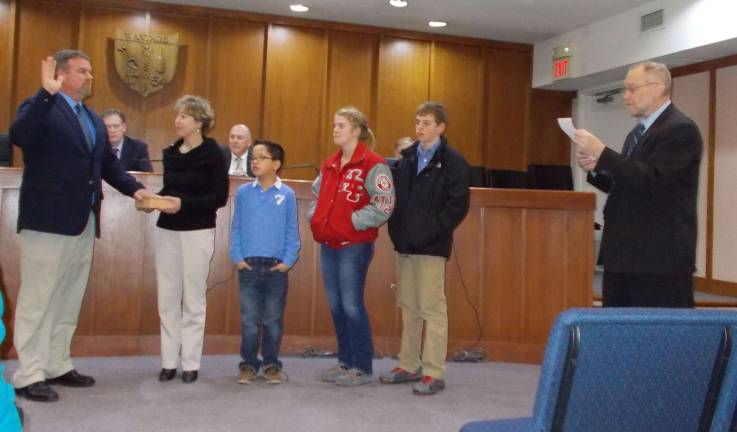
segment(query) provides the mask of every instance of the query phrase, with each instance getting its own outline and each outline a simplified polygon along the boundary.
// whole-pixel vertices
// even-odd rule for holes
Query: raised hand
[[[42,85],[45,90],[52,95],[57,93],[60,90],[64,80],[64,75],[59,73],[59,76],[55,76],[56,68],[56,61],[50,56],[43,60],[42,59],[41,74]]]

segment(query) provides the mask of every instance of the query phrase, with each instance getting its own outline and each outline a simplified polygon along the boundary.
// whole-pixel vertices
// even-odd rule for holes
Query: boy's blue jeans
[[[372,374],[373,345],[370,324],[363,297],[367,270],[374,253],[374,246],[373,242],[352,245],[339,249],[333,249],[325,245],[321,245],[321,268],[337,339],[339,361],[349,368],[355,368],[367,374]]]
[[[249,257],[244,260],[251,266],[252,270],[243,269],[239,270],[241,320],[242,324],[241,353],[242,361],[239,366],[242,370],[246,366],[251,366],[257,372],[261,365],[276,365],[281,369],[281,363],[278,359],[278,355],[283,331],[283,314],[285,306],[288,282],[287,272],[271,271],[269,269],[281,261],[274,258],[256,257]],[[263,327],[263,340],[260,344],[259,329],[261,323]],[[259,346],[263,361],[258,358]]]

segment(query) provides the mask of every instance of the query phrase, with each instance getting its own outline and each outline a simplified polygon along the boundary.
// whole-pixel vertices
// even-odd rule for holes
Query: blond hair
[[[201,123],[200,132],[204,135],[214,127],[215,121],[215,114],[209,101],[203,97],[192,95],[185,95],[175,102],[175,112],[182,112],[192,117],[197,121]]]
[[[373,149],[375,145],[375,136],[371,129],[368,126],[368,122],[366,116],[354,106],[347,106],[336,111],[335,115],[346,118],[353,127],[361,129],[358,138],[359,140],[364,142],[368,147]]]

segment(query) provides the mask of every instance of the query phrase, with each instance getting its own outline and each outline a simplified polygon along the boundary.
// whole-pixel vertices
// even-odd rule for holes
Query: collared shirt
[[[231,259],[235,264],[248,257],[261,257],[276,258],[290,267],[296,262],[300,245],[298,226],[296,197],[293,190],[277,177],[275,183],[264,191],[258,181],[247,183],[239,187],[235,199],[235,208],[231,230]]]
[[[649,128],[657,119],[662,113],[666,109],[671,105],[671,101],[669,99],[658,108],[658,109],[648,116],[644,116],[640,119],[640,123],[645,127],[645,131],[642,133],[645,133]]]
[[[428,164],[432,159],[440,143],[440,138],[438,137],[434,143],[430,146],[428,150],[425,150],[421,142],[417,147],[417,154],[418,158],[417,169],[417,174],[419,174]]]
[[[80,101],[76,101],[72,98],[61,91],[59,93],[69,105],[76,116],[77,112],[75,106],[79,104],[82,108],[82,112],[79,116],[82,121],[86,126],[89,132],[89,135],[92,141],[92,146],[96,145],[96,130],[92,121],[85,109],[84,104]]]
[[[240,158],[242,170],[242,175],[247,177],[247,165],[248,149],[242,156],[238,156],[231,152],[231,161],[230,166],[228,172],[229,175],[235,175],[235,171],[239,158]]]

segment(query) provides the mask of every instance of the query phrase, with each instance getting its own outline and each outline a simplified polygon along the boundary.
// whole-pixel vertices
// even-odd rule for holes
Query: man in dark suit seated
[[[236,124],[230,129],[228,146],[222,146],[223,153],[226,161],[226,166],[229,175],[253,177],[251,169],[251,159],[250,148],[253,143],[253,138],[250,130],[245,124]]]
[[[126,171],[154,172],[150,160],[147,146],[144,142],[126,136],[127,126],[125,116],[121,111],[114,109],[110,109],[102,113],[101,117],[106,127],[110,144],[114,153],[119,159]]]
[[[695,256],[697,225],[696,204],[702,143],[701,135],[696,124],[671,103],[671,76],[666,66],[660,63],[646,62],[631,67],[624,81],[624,101],[630,113],[639,120],[637,126],[628,134],[621,154],[605,146],[597,137],[582,129],[575,131],[578,164],[588,173],[587,181],[609,195],[604,210],[604,225],[600,254],[604,266],[603,285],[603,306],[666,307],[694,307],[692,274],[695,270]]]

